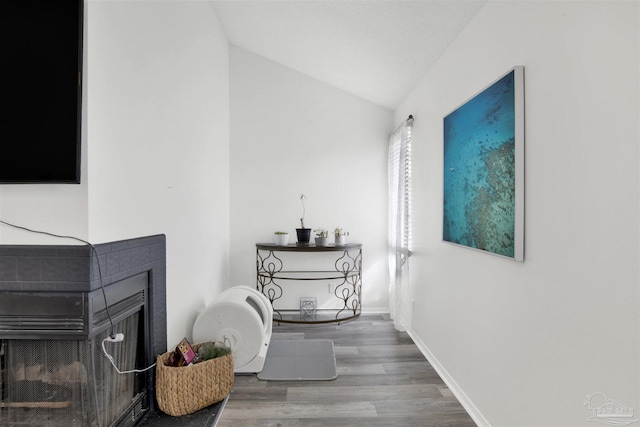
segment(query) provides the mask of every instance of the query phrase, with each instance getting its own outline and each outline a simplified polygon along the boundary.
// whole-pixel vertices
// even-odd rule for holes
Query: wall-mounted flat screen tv
[[[0,100],[3,106],[0,116],[0,183],[80,183],[82,87],[83,19],[83,0],[10,0],[0,3],[0,40],[2,59],[0,70],[2,90]]]

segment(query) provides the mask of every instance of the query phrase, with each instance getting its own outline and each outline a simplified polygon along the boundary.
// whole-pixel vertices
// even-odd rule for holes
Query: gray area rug
[[[333,380],[337,378],[336,364],[333,341],[329,340],[272,340],[267,353],[263,370],[256,376],[261,380],[283,381],[304,380]]]

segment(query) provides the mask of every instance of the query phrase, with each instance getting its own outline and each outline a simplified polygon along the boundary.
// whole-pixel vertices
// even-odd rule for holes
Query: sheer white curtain
[[[414,117],[410,117],[390,136],[388,166],[389,200],[389,255],[390,287],[389,291],[390,305],[390,314],[396,328],[403,331],[411,325],[413,307],[411,300],[411,291],[409,279],[409,260],[412,248],[411,235],[411,137]]]

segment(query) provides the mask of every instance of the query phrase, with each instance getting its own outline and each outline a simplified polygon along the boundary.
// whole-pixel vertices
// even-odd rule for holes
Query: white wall
[[[490,2],[484,7],[396,111],[396,122],[411,112],[416,118],[414,128],[415,211],[416,248],[412,268],[415,308],[412,333],[481,424],[497,426],[577,426],[594,424],[586,419],[592,414],[583,404],[588,394],[599,392],[626,407],[640,411],[639,376],[639,149],[639,11],[637,2]],[[526,154],[525,263],[519,263],[442,243],[442,117],[516,64],[525,66]]]
[[[231,47],[231,84],[231,285],[255,285],[255,242],[272,242],[272,233],[277,230],[289,231],[292,243],[296,240],[295,235],[302,209],[299,198],[300,193],[307,195],[305,223],[306,227],[333,229],[338,225],[350,232],[349,240],[363,243],[363,310],[388,310],[388,270],[386,264],[387,205],[386,166],[388,135],[393,129],[393,112],[370,103],[242,49]],[[324,295],[329,294],[323,286]]]
[[[229,210],[229,124],[228,43],[217,17],[208,2],[155,1],[131,2],[92,1],[88,3],[89,49],[88,89],[89,95],[89,170],[89,234],[94,243],[159,233],[167,235],[167,279],[168,345],[175,345],[183,336],[189,336],[197,312],[228,284]]]
[[[88,239],[87,194],[86,179],[80,185],[60,184],[1,185],[0,190],[0,218],[5,221],[16,225],[36,230],[45,231],[60,235],[73,236],[84,240]],[[0,243],[5,244],[57,244],[74,245],[82,243],[69,239],[60,239],[38,234],[34,234],[0,224]]]

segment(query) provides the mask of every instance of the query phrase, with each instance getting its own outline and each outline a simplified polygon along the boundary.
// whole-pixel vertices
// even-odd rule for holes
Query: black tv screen
[[[82,68],[83,0],[7,0],[0,3],[0,41],[2,56],[1,76],[2,94],[0,101],[4,107],[0,117],[0,183],[80,183],[82,87]]]

